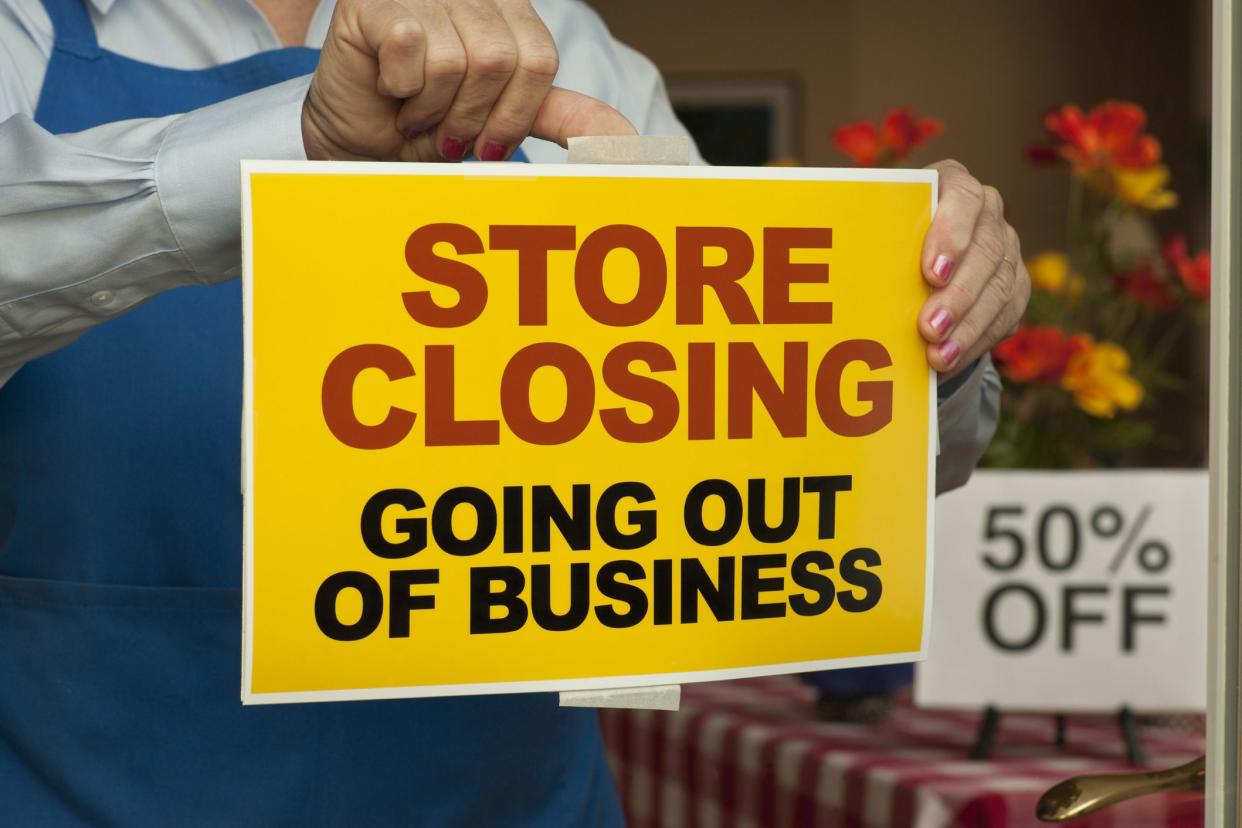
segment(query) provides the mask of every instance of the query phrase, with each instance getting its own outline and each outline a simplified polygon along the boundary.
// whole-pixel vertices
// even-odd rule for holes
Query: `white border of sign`
[[[426,164],[356,162],[246,161],[241,161],[244,345],[244,378],[242,454],[242,490],[244,498],[243,541],[242,704],[269,704],[611,689],[701,682],[822,670],[884,665],[923,660],[926,655],[931,618],[934,563],[935,465],[938,450],[937,377],[928,367],[929,421],[927,472],[927,517],[925,603],[920,649],[916,652],[692,672],[510,682],[271,693],[252,693],[253,625],[253,418],[253,250],[250,175],[265,173],[374,175],[379,174],[502,177],[626,177],[748,180],[866,181],[931,184],[933,216],[938,200],[938,174],[931,170],[650,166],[600,165],[539,165],[506,163]]]

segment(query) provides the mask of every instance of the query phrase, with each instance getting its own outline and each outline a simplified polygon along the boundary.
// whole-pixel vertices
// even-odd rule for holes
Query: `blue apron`
[[[550,695],[240,707],[240,498],[238,491],[242,353],[239,283],[172,290],[24,368],[0,391],[0,826],[97,826],[604,826],[622,823],[593,712],[561,709]],[[282,49],[206,70],[183,71],[146,64],[100,49],[83,0],[43,0],[55,29],[55,44],[35,118],[49,132],[77,131],[107,122],[187,111],[313,71],[319,53],[307,48]]]

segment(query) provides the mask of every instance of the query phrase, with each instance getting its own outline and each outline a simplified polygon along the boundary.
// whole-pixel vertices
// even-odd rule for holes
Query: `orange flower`
[[[1072,355],[1062,380],[1062,387],[1074,394],[1075,403],[1081,410],[1095,417],[1112,418],[1118,410],[1131,411],[1138,407],[1144,396],[1143,386],[1129,374],[1130,358],[1124,349],[1112,342],[1095,343],[1087,336],[1087,347]]]
[[[1110,188],[1118,198],[1131,206],[1153,211],[1168,209],[1176,206],[1178,202],[1178,194],[1165,188],[1171,173],[1164,164],[1156,164],[1142,169],[1130,169],[1120,168],[1112,170],[1110,175],[1097,176],[1104,179],[1112,179],[1099,182],[1103,191],[1107,192]]]
[[[1083,277],[1071,271],[1070,262],[1064,254],[1054,251],[1047,251],[1027,260],[1026,265],[1032,286],[1040,291],[1054,295],[1063,295],[1072,300],[1082,296],[1085,284]]]
[[[1068,335],[1062,330],[1053,326],[1041,326],[1023,325],[1013,336],[1003,341],[992,352],[1005,376],[1014,381],[1030,383],[1051,384],[1056,383],[1062,379],[1073,356],[1090,345],[1090,338],[1084,335]]]
[[[891,164],[905,159],[911,152],[936,135],[944,131],[944,123],[932,118],[916,118],[910,109],[902,107],[890,110],[879,125],[868,120],[843,125],[834,131],[833,144],[858,166],[877,166]]]
[[[1210,297],[1210,286],[1211,270],[1210,255],[1208,251],[1200,251],[1193,259],[1189,257],[1187,243],[1184,236],[1179,235],[1171,239],[1165,244],[1164,251],[1165,258],[1177,273],[1188,292],[1201,301],[1208,301]]]
[[[1135,270],[1114,276],[1114,282],[1122,292],[1139,305],[1158,311],[1166,311],[1176,307],[1178,300],[1171,285],[1154,270],[1149,263],[1143,262]]]
[[[1142,108],[1132,103],[1116,101],[1108,101],[1097,106],[1086,116],[1078,106],[1067,105],[1045,115],[1045,127],[1064,143],[1059,149],[1061,155],[1074,166],[1076,172],[1086,174],[1102,169],[1140,169],[1152,166],[1161,160],[1160,143],[1152,136],[1142,132],[1146,122],[1146,114]]]

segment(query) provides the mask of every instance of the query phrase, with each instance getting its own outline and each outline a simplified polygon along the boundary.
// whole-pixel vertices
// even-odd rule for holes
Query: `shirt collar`
[[[114,4],[115,0],[90,0],[91,4],[100,15],[106,15],[110,10]]]

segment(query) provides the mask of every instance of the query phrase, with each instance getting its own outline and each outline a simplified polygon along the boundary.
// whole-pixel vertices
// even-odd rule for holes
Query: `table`
[[[997,828],[1040,826],[1034,816],[1035,802],[1048,787],[1068,777],[1086,773],[1130,771],[1115,720],[1108,717],[1069,717],[1066,747],[1055,747],[1052,716],[1007,715],[1002,718],[993,759],[975,762],[966,758],[982,713],[918,710],[906,695],[899,698],[891,719],[880,725],[824,723],[815,718],[813,691],[791,676],[684,685],[680,713],[642,710],[602,710],[600,717],[609,755],[631,828],[767,828],[771,826],[798,828]],[[1124,803],[1071,825],[1094,828],[1142,828],[1146,826],[1203,826],[1203,798],[1190,794],[1164,794]],[[1202,718],[1191,731],[1144,726],[1142,736],[1153,767],[1178,765],[1203,753]]]

